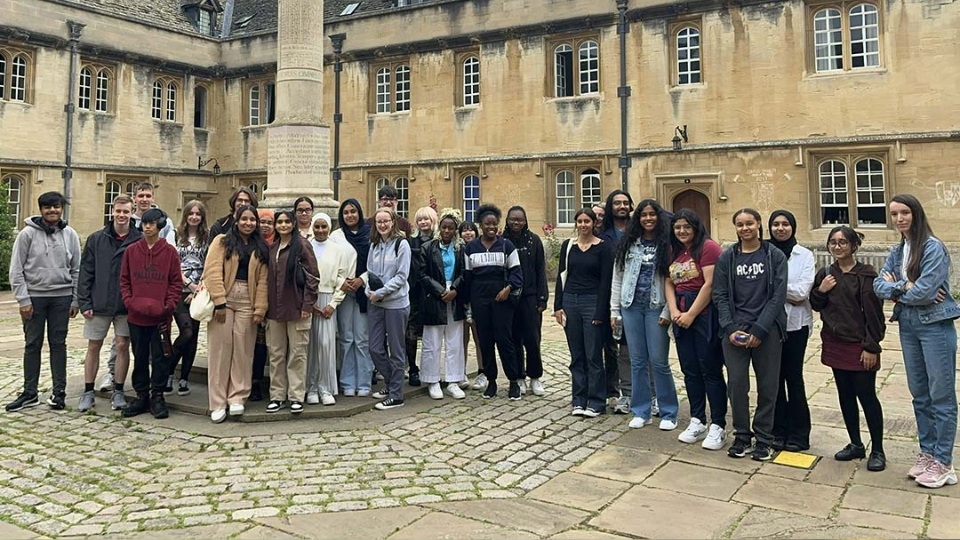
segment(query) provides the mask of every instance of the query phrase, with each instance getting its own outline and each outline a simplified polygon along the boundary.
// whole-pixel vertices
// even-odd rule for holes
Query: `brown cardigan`
[[[203,276],[203,282],[216,306],[225,304],[227,295],[234,285],[240,258],[239,254],[235,253],[229,259],[225,259],[225,249],[223,245],[223,235],[218,235],[210,243],[205,262]],[[260,261],[254,253],[250,258],[248,270],[248,286],[250,298],[253,305],[255,316],[265,317],[268,306],[268,269],[266,261]]]

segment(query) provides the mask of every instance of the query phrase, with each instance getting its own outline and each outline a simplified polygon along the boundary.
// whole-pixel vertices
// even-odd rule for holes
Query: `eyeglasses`
[[[311,214],[313,213],[313,209],[309,208],[299,208],[295,210],[297,214],[305,215],[306,214]]]
[[[841,240],[837,241],[832,240],[828,242],[828,246],[831,247],[845,247],[849,245],[849,244],[850,243],[845,240]]]
[[[398,198],[394,197],[381,197],[379,200],[379,202],[396,202]]]

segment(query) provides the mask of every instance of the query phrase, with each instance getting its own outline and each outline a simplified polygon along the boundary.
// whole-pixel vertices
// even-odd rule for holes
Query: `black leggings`
[[[173,358],[168,372],[173,376],[176,366],[182,358],[182,364],[179,378],[182,380],[189,380],[189,376],[196,357],[198,340],[199,334],[200,322],[191,318],[189,312],[184,313],[178,312],[174,314],[174,318],[179,330],[179,334],[173,345]]]
[[[876,371],[856,371],[842,370],[834,368],[833,372],[838,392],[839,402],[845,425],[849,435],[851,443],[863,446],[860,434],[860,421],[858,403],[862,406],[871,438],[871,451],[883,451],[882,441],[883,437],[883,417],[882,408],[876,394]]]

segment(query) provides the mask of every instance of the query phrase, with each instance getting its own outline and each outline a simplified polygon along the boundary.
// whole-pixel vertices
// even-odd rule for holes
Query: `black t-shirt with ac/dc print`
[[[739,252],[734,259],[734,322],[743,325],[751,325],[756,322],[768,301],[767,288],[767,260],[763,248],[750,253]]]

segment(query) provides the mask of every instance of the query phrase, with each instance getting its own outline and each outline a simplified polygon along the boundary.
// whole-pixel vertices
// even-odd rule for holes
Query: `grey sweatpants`
[[[384,377],[386,389],[389,398],[403,401],[403,391],[404,373],[407,363],[405,347],[405,334],[410,306],[398,309],[384,309],[372,302],[368,306],[367,314],[369,326],[369,352],[376,368]]]
[[[758,441],[769,445],[773,443],[773,426],[779,383],[779,373],[781,360],[782,344],[774,333],[761,343],[759,347],[752,349],[733,345],[726,336],[722,343],[725,363],[728,374],[728,395],[730,400],[735,438],[745,441],[752,441],[754,435]],[[752,363],[757,382],[757,406],[751,429],[749,392],[750,388],[749,370]]]

